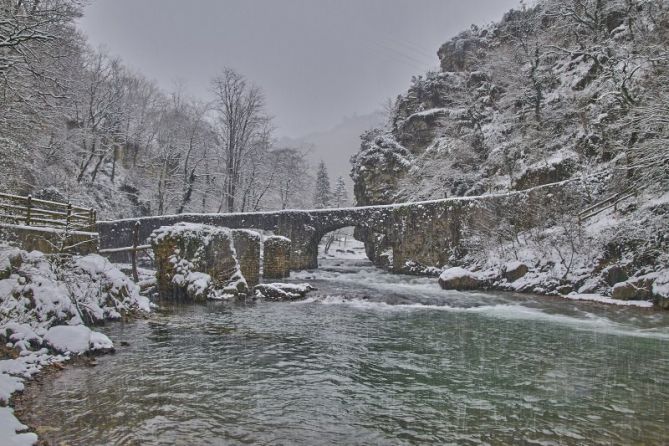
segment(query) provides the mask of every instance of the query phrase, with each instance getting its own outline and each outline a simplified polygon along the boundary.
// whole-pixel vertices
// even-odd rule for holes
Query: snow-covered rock
[[[273,283],[268,283],[266,284],[258,284],[254,289],[255,296],[258,297],[273,300],[292,300],[304,298],[308,292],[317,289],[307,283],[299,284]]]
[[[89,351],[109,351],[113,350],[113,343],[107,336],[101,333],[94,331],[83,325],[76,325],[74,326],[55,326],[50,328],[45,335],[44,339],[51,348],[61,353],[67,353],[80,354]]]
[[[639,300],[650,299],[652,295],[651,286],[652,282],[644,280],[636,280],[632,279],[628,281],[616,283],[612,289],[612,298],[622,300]]]
[[[474,273],[460,267],[453,267],[443,271],[439,277],[439,283],[443,290],[472,290],[481,288],[484,283],[477,274]]]

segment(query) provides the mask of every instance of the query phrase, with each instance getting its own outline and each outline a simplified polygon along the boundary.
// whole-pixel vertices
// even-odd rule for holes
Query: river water
[[[274,445],[363,444],[528,444],[539,445],[624,444],[667,444],[669,437],[669,315],[645,310],[606,307],[551,298],[489,293],[442,292],[434,279],[392,275],[375,269],[365,262],[329,260],[319,272],[299,274],[295,279],[307,279],[320,289],[305,301],[290,303],[163,305],[154,317],[146,321],[110,324],[102,329],[119,347],[116,354],[99,358],[97,367],[71,367],[43,384],[29,396],[30,421],[38,425],[42,436],[55,444],[80,445],[115,444],[178,445],[270,444]]]

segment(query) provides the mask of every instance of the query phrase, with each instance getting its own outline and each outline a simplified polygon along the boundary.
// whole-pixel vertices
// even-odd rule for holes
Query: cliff
[[[578,179],[580,186],[552,202],[550,210],[537,205],[536,212],[545,216],[540,225],[529,230],[518,230],[513,210],[496,210],[498,225],[478,234],[467,234],[466,248],[449,265],[501,271],[509,261],[522,261],[579,291],[611,294],[615,285],[628,279],[667,271],[669,212],[669,153],[667,149],[669,98],[666,87],[669,76],[669,7],[665,0],[541,0],[529,8],[509,11],[500,22],[483,27],[473,26],[438,48],[441,70],[414,77],[407,92],[396,97],[385,127],[363,133],[360,152],[352,158],[355,195],[358,205],[382,204],[457,196],[475,196],[529,188],[548,183]],[[369,247],[383,242],[360,234]],[[615,278],[608,277],[607,268],[624,271]]]

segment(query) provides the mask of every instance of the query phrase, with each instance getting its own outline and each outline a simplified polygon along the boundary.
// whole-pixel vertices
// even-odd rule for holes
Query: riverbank
[[[496,268],[480,269],[468,269],[460,267],[445,268],[439,275],[439,284],[445,290],[486,290],[507,291],[560,297],[569,300],[601,303],[610,305],[631,306],[646,308],[654,307],[661,310],[669,310],[669,270],[660,269],[631,277],[627,276],[621,268],[604,270],[600,277],[590,278],[588,272],[582,272],[582,277],[577,281],[554,277],[545,271],[539,270],[519,261],[512,261]],[[600,289],[611,290],[609,295],[597,293]]]
[[[15,394],[24,390],[26,383],[45,370],[58,370],[70,361],[115,351],[114,343],[102,333],[88,328],[108,322],[127,319],[152,311],[149,300],[139,294],[139,288],[107,260],[98,255],[64,257],[60,256],[48,256],[36,251],[29,252],[3,245],[0,249],[0,339],[5,343],[0,362],[0,437],[10,445],[29,445],[37,442],[37,436],[17,419],[12,407]]]

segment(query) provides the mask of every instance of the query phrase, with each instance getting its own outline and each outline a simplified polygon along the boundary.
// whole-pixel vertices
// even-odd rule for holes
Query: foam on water
[[[638,337],[669,341],[669,327],[650,328],[644,329],[614,321],[604,316],[585,311],[578,311],[576,316],[547,312],[542,309],[514,303],[484,304],[485,300],[490,300],[491,296],[484,293],[467,293],[474,304],[465,306],[454,304],[447,299],[441,304],[410,303],[402,304],[393,304],[383,301],[356,298],[340,295],[331,295],[312,297],[305,300],[291,303],[295,305],[311,304],[334,305],[344,305],[354,308],[367,311],[391,311],[395,312],[418,311],[440,311],[444,312],[477,314],[486,317],[510,320],[518,320],[537,321],[567,326],[576,330],[595,332],[602,334]],[[413,290],[420,291],[424,286],[407,286]],[[393,292],[399,291],[394,287]],[[381,289],[387,288],[382,285]],[[406,286],[402,291],[406,291]],[[457,293],[461,295],[466,293]]]

